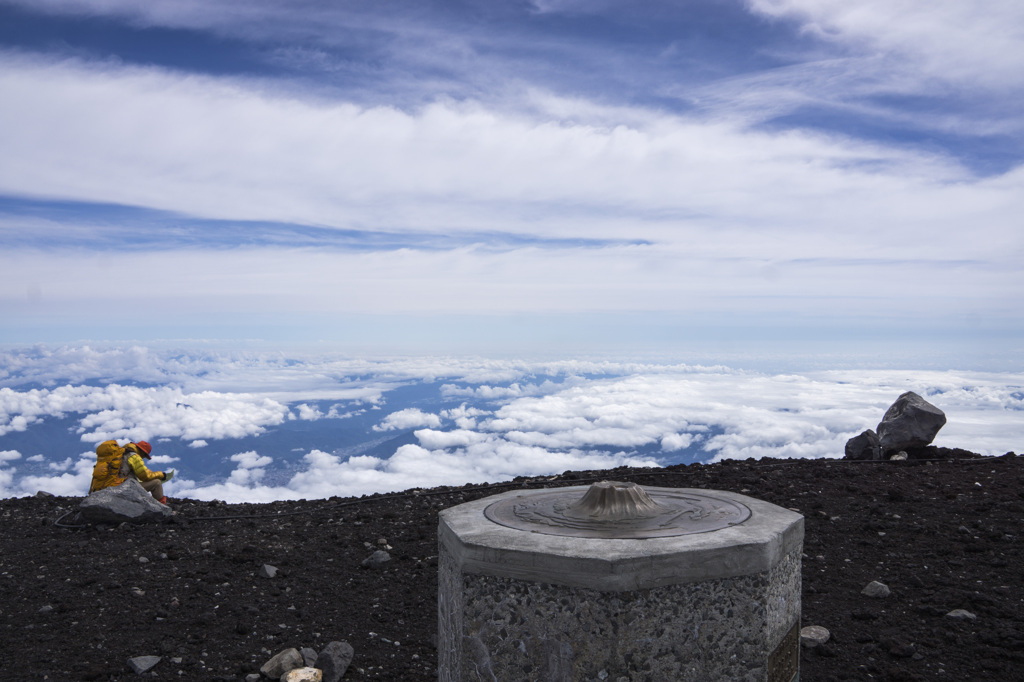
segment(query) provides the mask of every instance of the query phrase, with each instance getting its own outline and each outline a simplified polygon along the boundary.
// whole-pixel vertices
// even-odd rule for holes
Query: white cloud
[[[439,431],[431,429],[423,429],[413,432],[421,446],[429,450],[437,450],[461,447],[463,448],[490,440],[487,435],[470,430],[460,429],[449,431]]]
[[[41,453],[33,456],[26,459],[27,462],[39,463],[45,461],[45,457]]]
[[[248,452],[239,453],[231,456],[229,460],[237,462],[240,469],[249,469],[266,467],[272,463],[273,459],[267,456],[262,456],[254,451],[246,451]]]
[[[254,450],[233,455],[229,459],[238,463],[238,467],[230,473],[225,485],[236,487],[246,487],[257,485],[263,478],[266,472],[265,468],[274,462],[272,457],[258,455]],[[254,501],[248,498],[241,498],[245,501]]]
[[[109,439],[133,440],[172,437],[196,440],[204,438],[234,438],[262,433],[266,427],[283,423],[288,412],[287,407],[269,398],[248,394],[227,394],[208,392],[187,394],[179,389],[167,387],[145,388],[113,384],[103,387],[65,385],[54,389],[34,389],[25,392],[0,387],[0,435],[14,431],[21,431],[47,417],[62,417],[67,414],[83,413],[78,430],[84,441],[97,443]]]
[[[308,420],[310,421],[319,419],[324,417],[324,413],[314,406],[303,403],[296,406],[295,408],[298,414],[298,418],[302,420]]]
[[[94,277],[94,263],[76,253],[6,249],[0,257],[0,303],[21,311],[31,286],[43,291],[35,308],[62,320],[137,317],[150,323],[230,310],[261,319],[269,310],[317,317],[342,313],[440,314],[665,312],[669,313],[874,316],[884,318],[915,310],[940,310],[951,320],[975,311],[1004,318],[1019,307],[1021,240],[1017,217],[1024,212],[1024,168],[980,180],[947,158],[822,134],[764,131],[722,116],[712,120],[600,106],[541,93],[533,95],[531,115],[489,108],[479,103],[439,102],[410,111],[272,95],[260,84],[77,61],[51,62],[0,53],[0,89],[8,105],[0,111],[0,146],[20,163],[0,165],[0,192],[152,207],[199,217],[293,221],[305,224],[442,233],[504,231],[517,235],[617,240],[605,248],[530,246],[496,249],[467,244],[452,249],[357,252],[287,248],[137,252],[138,267],[164,275],[140,280],[129,292],[112,280]],[[125,352],[122,372],[138,359],[144,374],[152,361],[141,352]],[[358,288],[360,296],[335,295]]]
[[[444,397],[452,397],[451,387],[465,385],[464,404],[434,414],[415,408],[392,411],[376,427],[376,431],[413,430],[417,442],[398,448],[390,457],[361,455],[349,458],[320,451],[305,452],[296,473],[291,453],[240,452],[229,458],[236,466],[222,482],[201,486],[187,478],[188,454],[181,457],[182,476],[173,481],[170,495],[243,501],[331,497],[448,484],[507,480],[520,475],[550,475],[569,470],[609,468],[623,464],[650,466],[683,458],[840,457],[847,439],[877,424],[886,408],[904,391],[913,389],[944,411],[948,419],[935,444],[997,455],[1019,448],[1024,439],[1024,375],[1013,373],[855,369],[792,374],[769,374],[716,367],[582,361],[540,363],[423,358],[379,361],[370,372],[363,361],[294,356],[287,363],[301,380],[275,369],[290,389],[270,414],[285,415],[287,404],[309,404],[300,387],[304,381],[315,394],[323,389],[318,375],[345,368],[354,391],[359,381],[379,387],[385,375],[393,384],[442,379],[435,389]],[[108,388],[62,386],[55,389],[5,393],[8,417],[21,405],[39,420],[64,409],[69,414],[80,407],[109,412],[103,419],[130,431],[137,415],[167,409],[173,414],[178,401],[194,405],[189,393],[161,388],[133,389],[117,385]],[[22,477],[12,466],[0,470],[0,494],[29,495],[41,489],[61,494],[84,495],[96,456],[87,452],[51,466],[61,475]],[[237,420],[266,403],[260,394],[218,396],[201,405],[209,412],[200,422]],[[267,372],[272,359],[252,357],[234,370],[243,374]],[[0,451],[0,463],[22,459],[16,450]],[[535,381],[542,376],[566,377],[565,383]],[[153,403],[150,408],[132,412],[137,401]],[[520,387],[511,393],[496,390],[511,383]],[[495,385],[478,382],[487,376],[495,378]]]
[[[952,80],[964,84],[1001,88],[1024,85],[1024,52],[1020,48],[1024,35],[1024,6],[1015,0],[985,0],[968,4],[957,0],[858,0],[854,2],[834,2],[830,0],[748,0],[748,4],[756,11],[772,16],[794,18],[808,31],[827,40],[838,41],[868,51],[880,51],[893,59],[908,62],[902,66],[922,71],[933,79]]]
[[[676,451],[688,448],[695,440],[699,440],[700,436],[688,433],[678,434],[680,433],[670,433],[661,437],[661,449],[666,452]]]
[[[21,496],[34,494],[39,491],[45,491],[60,496],[82,497],[88,494],[95,462],[95,455],[91,453],[82,453],[77,461],[73,462],[73,471],[69,471],[56,476],[21,476],[14,485],[7,484],[7,496]],[[4,488],[3,478],[0,474],[0,491]]]
[[[459,429],[475,429],[477,422],[477,418],[491,413],[485,410],[473,407],[469,407],[465,402],[457,408],[442,411],[441,416],[447,419],[453,420]],[[446,394],[448,386],[442,386],[442,395]]]
[[[17,496],[13,489],[15,470],[6,468],[0,468],[0,496],[5,497]]]
[[[209,444],[206,440],[198,439],[200,440],[195,440],[189,443],[189,447],[198,449],[199,448],[205,447]]]
[[[1018,425],[1020,406],[1018,376],[947,372],[874,372],[861,370],[805,376],[726,372],[644,375],[590,381],[546,396],[513,399],[475,427],[492,445],[497,442],[555,450],[600,446],[628,449],[659,445],[666,454],[698,444],[705,457],[717,459],[744,459],[748,457],[842,457],[846,440],[867,428],[875,428],[887,407],[905,390],[917,390],[925,396],[935,392],[934,402],[948,414],[949,423],[936,440],[937,446],[966,447],[989,454],[1001,454],[1011,449],[1016,438],[1024,437],[1024,427]],[[428,430],[416,433],[425,447],[460,446],[474,441],[474,433],[463,429],[443,435]],[[988,425],[988,436],[973,426],[980,421]],[[965,390],[964,385],[987,386]]]
[[[49,62],[0,54],[0,88],[8,105],[0,113],[0,144],[21,163],[0,166],[0,188],[7,193],[41,195],[144,206],[212,218],[270,220],[323,225],[395,225],[438,232],[489,229],[547,235],[649,239],[692,245],[691,231],[775,229],[815,233],[827,215],[833,236],[879,230],[905,234],[909,227],[898,213],[907,211],[951,227],[978,204],[991,208],[994,189],[975,185],[963,172],[937,157],[813,134],[756,132],[733,124],[637,111],[633,121],[623,123],[623,112],[539,95],[535,102],[549,105],[548,117],[533,118],[472,103],[436,102],[414,112],[273,96],[261,84],[73,61]],[[529,206],[544,206],[544,221],[531,219]],[[571,107],[562,117],[552,113]]]
[[[387,415],[381,423],[372,427],[377,431],[384,431],[401,430],[419,427],[437,427],[441,425],[441,420],[439,416],[435,414],[426,413],[417,408],[407,408]]]
[[[72,465],[74,461],[71,457],[67,457],[63,462],[52,462],[48,464],[49,469],[56,471],[67,471]]]

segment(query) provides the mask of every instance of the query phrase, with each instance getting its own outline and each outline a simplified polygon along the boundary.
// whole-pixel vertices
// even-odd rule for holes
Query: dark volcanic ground
[[[830,460],[752,460],[654,470],[620,469],[602,472],[573,472],[549,479],[525,479],[501,486],[471,486],[350,499],[242,505],[171,500],[177,514],[172,524],[70,530],[53,524],[81,498],[0,499],[0,678],[7,680],[136,680],[126,662],[132,656],[159,655],[164,659],[146,676],[157,679],[240,680],[285,647],[320,649],[331,640],[348,640],[356,653],[345,679],[435,680],[437,510],[518,486],[578,485],[588,479],[631,480],[644,485],[721,489],[744,493],[802,512],[806,518],[803,572],[803,625],[823,625],[833,633],[825,648],[803,651],[801,680],[1024,680],[1024,457],[979,458],[964,451],[927,448],[911,455],[939,460],[871,463]],[[390,546],[391,561],[377,570],[359,566],[382,542]],[[873,579],[893,590],[887,599],[868,599],[859,593]],[[976,614],[976,620],[956,620],[945,615],[956,608]],[[257,575],[263,563],[281,569],[273,580]]]

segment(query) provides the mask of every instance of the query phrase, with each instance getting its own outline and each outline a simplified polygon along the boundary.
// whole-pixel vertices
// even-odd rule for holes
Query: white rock
[[[946,614],[946,617],[962,620],[976,620],[977,616],[971,612],[964,609],[956,609]]]
[[[128,666],[137,674],[141,674],[151,669],[159,663],[162,659],[162,657],[156,656],[139,656],[128,659]]]
[[[322,682],[322,673],[319,669],[310,667],[304,667],[291,670],[284,674],[280,679],[281,682]]]
[[[800,634],[801,644],[806,648],[812,648],[825,643],[830,639],[830,631],[821,626],[813,625],[801,629]]]

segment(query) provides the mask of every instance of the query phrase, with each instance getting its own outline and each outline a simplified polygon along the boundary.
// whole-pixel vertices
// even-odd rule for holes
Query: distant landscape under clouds
[[[556,474],[563,471],[768,457],[795,458],[841,457],[846,440],[877,423],[888,406],[905,390],[918,392],[946,413],[948,421],[935,443],[995,455],[1021,448],[1024,436],[1024,374],[973,371],[833,370],[782,374],[724,367],[589,361],[531,362],[463,358],[399,358],[374,360],[278,353],[174,352],[137,347],[101,350],[86,347],[34,348],[0,353],[0,496],[21,496],[43,490],[62,495],[86,494],[98,443],[106,439],[153,441],[153,468],[177,470],[169,495],[236,502],[329,497]]]

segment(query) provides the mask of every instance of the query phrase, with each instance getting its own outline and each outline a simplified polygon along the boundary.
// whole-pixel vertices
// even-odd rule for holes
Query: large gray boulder
[[[122,522],[137,523],[159,521],[169,518],[172,514],[171,509],[155,500],[150,493],[146,491],[136,479],[130,477],[120,485],[108,488],[89,494],[79,505],[80,514],[87,522],[95,523],[118,524]]]
[[[872,429],[867,429],[859,435],[849,439],[845,447],[845,458],[857,460],[882,460],[882,452],[878,435]]]
[[[914,392],[906,392],[900,396],[886,412],[877,428],[877,432],[881,448],[884,456],[900,451],[929,445],[946,422],[946,418],[943,412]]]

